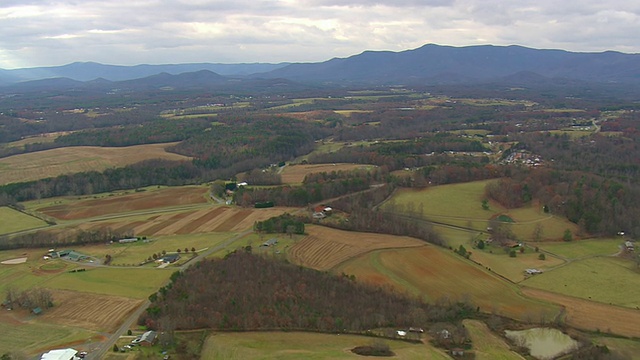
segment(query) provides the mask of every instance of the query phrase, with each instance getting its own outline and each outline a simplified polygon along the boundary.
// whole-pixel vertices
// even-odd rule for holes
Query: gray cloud
[[[459,46],[491,43],[499,45],[517,44],[530,47],[559,48],[576,51],[592,51],[617,50],[631,52],[640,52],[640,37],[634,36],[640,26],[640,4],[626,0],[611,0],[606,2],[591,0],[572,1],[540,0],[534,3],[519,1],[489,0],[374,0],[257,0],[221,1],[199,0],[75,0],[42,1],[32,0],[4,0],[0,5],[0,68],[55,65],[78,61],[94,61],[119,64],[186,62],[250,62],[319,61],[352,55],[367,50],[401,50],[418,47],[426,43],[434,43]]]

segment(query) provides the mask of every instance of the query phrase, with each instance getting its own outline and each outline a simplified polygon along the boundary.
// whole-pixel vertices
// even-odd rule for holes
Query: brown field
[[[188,160],[189,158],[182,155],[166,152],[165,148],[174,144],[159,144],[141,145],[126,147],[95,147],[89,146],[67,147],[16,155],[0,159],[0,185],[17,182],[36,180],[66,174],[88,171],[99,171],[114,167],[120,167],[146,160],[158,158],[172,160]]]
[[[107,228],[132,231],[134,235],[155,236],[190,234],[212,232],[236,232],[252,228],[256,221],[262,221],[281,214],[294,209],[284,208],[252,209],[246,209],[223,206],[213,206],[197,210],[178,213],[173,212],[160,215],[155,215],[144,220],[123,218],[116,220],[95,221],[83,224],[78,227],[84,230],[94,230]]]
[[[308,235],[302,240],[293,245],[289,251],[289,258],[294,262],[304,266],[320,270],[328,270],[347,260],[370,251],[381,249],[414,247],[423,246],[424,242],[413,238],[381,234],[344,231],[320,226],[307,226],[306,231]]]
[[[99,198],[88,198],[83,200],[66,203],[60,205],[48,206],[36,210],[54,218],[66,220],[84,219],[112,214],[169,207],[203,203],[207,203],[206,194],[208,189],[204,187],[189,186],[185,187],[165,188],[150,191],[130,193],[123,195],[117,195]]]
[[[122,297],[78,292],[61,290],[52,290],[55,306],[48,310],[44,311],[40,319],[50,323],[93,330],[103,332],[111,332],[115,330],[123,319],[137,308],[143,301]]]
[[[640,310],[620,307],[581,299],[541,290],[529,288],[523,288],[523,293],[529,296],[562,305],[566,311],[566,315],[565,320],[568,325],[587,330],[599,331],[632,337],[640,337]]]
[[[342,163],[338,163],[334,164],[316,164],[294,165],[286,166],[281,174],[282,182],[286,184],[297,184],[302,183],[307,174],[315,173],[361,169],[365,169],[371,167],[368,165]]]
[[[539,319],[540,315],[548,319],[558,314],[559,308],[543,301],[527,298],[521,295],[517,286],[506,281],[478,266],[447,250],[430,245],[424,245],[418,248],[375,251],[355,258],[333,269],[336,272],[350,274],[363,281],[381,285],[389,285],[400,291],[424,298],[429,301],[435,301],[441,298],[456,299],[469,299],[484,312],[494,312],[518,319]]]

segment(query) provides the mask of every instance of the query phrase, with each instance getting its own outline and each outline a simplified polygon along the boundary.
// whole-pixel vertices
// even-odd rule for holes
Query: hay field
[[[483,312],[493,312],[518,319],[522,319],[543,314],[547,317],[554,317],[560,311],[557,306],[525,297],[520,294],[518,287],[507,282],[499,277],[447,250],[428,245],[417,248],[383,250],[375,251],[352,259],[335,268],[334,272],[355,275],[358,280],[381,285],[390,285],[397,290],[421,297],[432,302],[440,298],[461,299],[468,298],[478,305]]]
[[[491,332],[485,323],[477,320],[465,319],[463,323],[471,338],[475,355],[477,360],[524,360],[525,358],[513,351],[511,351],[509,346],[505,340]]]
[[[540,248],[553,254],[570,259],[576,259],[584,257],[600,255],[614,255],[620,251],[620,247],[624,240],[621,238],[615,238],[611,239],[593,239],[565,242],[548,242],[537,244]]]
[[[54,290],[52,292],[55,305],[52,309],[45,310],[39,319],[48,323],[86,329],[101,332],[111,332],[117,329],[122,320],[137,308],[142,302],[142,300],[101,294],[94,294],[74,291]]]
[[[141,145],[126,147],[103,147],[83,146],[67,147],[16,155],[0,159],[0,185],[16,182],[31,181],[66,174],[90,171],[100,171],[114,167],[121,167],[145,160],[158,158],[170,160],[188,160],[189,158],[182,155],[166,152],[165,148],[175,143]]]
[[[47,223],[42,220],[7,207],[0,207],[0,235],[26,230],[39,228],[47,226]]]
[[[424,246],[424,242],[413,238],[381,234],[344,231],[320,226],[306,226],[307,236],[294,244],[288,251],[288,255],[291,261],[301,265],[319,270],[329,270],[343,262],[362,254],[379,249],[417,247]]]
[[[208,188],[200,186],[184,186],[182,187],[170,187],[140,192],[127,192],[120,194],[111,193],[107,196],[85,197],[79,200],[59,200],[60,204],[47,204],[39,207],[37,202],[30,202],[27,206],[47,215],[62,220],[70,220],[85,219],[113,214],[180,206],[207,203]]]
[[[295,359],[358,359],[363,357],[355,354],[350,351],[353,347],[371,344],[374,338],[354,335],[295,332],[245,332],[239,333],[229,332],[227,333],[215,333],[209,336],[204,344],[201,359],[241,360],[248,359],[276,359],[280,360]],[[396,358],[405,359],[427,359],[440,360],[451,359],[443,351],[434,347],[427,342],[420,344],[414,344],[401,341],[381,340],[388,345],[391,350],[396,353]]]
[[[635,264],[631,261],[614,257],[594,257],[572,262],[568,264],[525,280],[522,284],[527,286],[557,293],[600,302],[606,304],[612,304],[636,309],[640,307],[640,275],[635,268]]]
[[[345,163],[338,163],[334,164],[311,164],[289,165],[284,168],[281,175],[282,181],[285,184],[301,184],[307,174],[325,172],[353,170],[358,169],[368,169],[372,167],[372,165],[353,164]]]
[[[528,288],[523,288],[523,293],[528,296],[539,299],[556,303],[562,305],[566,310],[565,320],[568,325],[583,329],[611,333],[625,336],[634,337],[640,337],[640,310],[625,308],[586,300],[538,289]]]

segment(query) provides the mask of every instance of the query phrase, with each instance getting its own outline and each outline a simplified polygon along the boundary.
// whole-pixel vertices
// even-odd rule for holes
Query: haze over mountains
[[[325,85],[334,86],[377,85],[409,85],[413,86],[503,83],[522,85],[559,82],[613,84],[636,87],[640,85],[640,54],[628,54],[610,51],[599,53],[579,53],[560,50],[544,50],[515,46],[480,46],[454,47],[429,44],[416,49],[399,52],[381,51],[368,51],[346,58],[336,58],[320,63],[242,64],[188,64],[117,66],[94,63],[76,63],[55,67],[4,70],[0,70],[0,91],[23,91],[49,88],[62,89],[89,87],[94,88],[146,89],[167,87],[176,88],[186,88],[238,86],[266,86]]]

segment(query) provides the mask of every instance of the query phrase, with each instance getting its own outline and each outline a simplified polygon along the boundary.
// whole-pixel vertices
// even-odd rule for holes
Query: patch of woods
[[[285,233],[290,235],[293,234],[304,234],[305,228],[305,219],[286,213],[263,221],[259,221],[254,224],[254,231],[261,233]]]
[[[49,290],[41,288],[35,288],[19,291],[11,287],[6,290],[5,299],[2,304],[3,308],[11,309],[18,307],[26,309],[30,311],[48,309],[54,306],[52,293]]]
[[[311,203],[316,203],[328,199],[338,197],[343,195],[368,189],[374,184],[383,182],[385,178],[384,173],[378,169],[358,170],[325,172],[310,174],[306,176],[301,186],[283,186],[267,188],[240,187],[234,195],[235,202],[240,206],[251,207],[256,203],[266,202],[270,201],[279,206],[306,206]]]
[[[108,169],[102,172],[92,171],[21,183],[16,183],[0,186],[0,193],[19,201],[67,195],[85,195],[123,189],[131,189],[154,185],[164,185],[175,186],[201,183],[213,180],[233,177],[238,173],[260,168],[310,152],[313,148],[315,140],[327,134],[322,127],[287,118],[271,116],[231,118],[207,131],[199,131],[168,150],[191,157],[193,161],[148,160],[121,168]]]
[[[370,329],[389,327],[394,328],[408,328],[414,326],[425,326],[428,322],[455,321],[475,315],[476,309],[465,302],[442,302],[432,305],[395,293],[388,289],[362,284],[349,277],[339,276],[302,267],[279,260],[241,251],[230,254],[223,259],[203,261],[172,277],[172,282],[150,297],[151,304],[146,313],[140,317],[139,324],[164,332],[179,330],[208,328],[239,331],[272,329],[364,333]]]
[[[82,230],[78,230],[71,232],[57,233],[53,231],[44,230],[35,232],[11,236],[5,235],[0,236],[0,250],[5,250],[21,248],[49,248],[59,246],[74,246],[98,243],[107,243],[132,236],[129,232],[121,232],[115,231],[109,228],[88,231]]]

